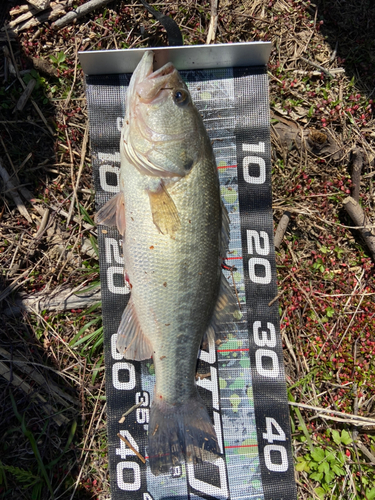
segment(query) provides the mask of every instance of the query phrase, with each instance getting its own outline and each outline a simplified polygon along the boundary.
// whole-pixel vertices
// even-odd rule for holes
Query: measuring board
[[[278,302],[273,300],[277,294],[276,271],[273,238],[269,105],[266,66],[271,44],[258,42],[225,45],[155,48],[156,69],[169,61],[173,62],[187,84],[193,101],[200,112],[213,145],[220,181],[222,198],[230,216],[230,244],[226,264],[236,267],[235,272],[223,271],[232,287],[234,279],[243,315],[237,326],[227,332],[226,340],[219,345],[213,343],[200,351],[197,371],[206,376],[197,380],[198,390],[208,409],[218,437],[221,454],[215,461],[194,465],[188,463],[172,468],[169,475],[154,476],[149,469],[147,458],[147,430],[155,380],[152,359],[139,362],[126,360],[116,349],[116,332],[130,293],[123,272],[122,242],[115,228],[98,227],[103,311],[109,458],[112,499],[155,500],[219,499],[290,500],[297,499],[291,450],[289,416],[279,323]],[[126,91],[132,73],[146,49],[107,51],[79,54],[86,77],[91,146],[97,209],[119,191],[120,152],[119,147]],[[146,460],[146,464],[119,438],[120,433]],[[138,402],[142,404],[120,423],[121,416]]]

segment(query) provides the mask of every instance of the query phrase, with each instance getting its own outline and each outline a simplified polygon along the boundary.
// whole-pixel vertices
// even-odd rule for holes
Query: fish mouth
[[[161,68],[153,72],[153,60],[151,60],[151,64],[148,68],[148,72],[142,81],[139,82],[137,88],[137,96],[142,103],[149,103],[161,96],[163,90],[170,90],[171,86],[171,82],[178,78],[176,70],[172,63],[167,63]]]

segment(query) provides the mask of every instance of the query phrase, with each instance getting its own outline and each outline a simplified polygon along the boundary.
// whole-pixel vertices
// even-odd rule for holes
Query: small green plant
[[[321,447],[314,446],[313,450],[303,456],[297,457],[296,471],[307,473],[309,480],[313,481],[319,484],[314,490],[315,494],[322,500],[338,500],[341,498],[340,493],[340,485],[344,477],[348,472],[348,466],[350,466],[349,470],[353,472],[353,468],[350,463],[351,457],[351,453],[348,448],[344,451],[345,448],[351,445],[353,441],[349,432],[344,429],[340,431],[334,430],[327,430],[327,436],[329,441],[320,440]],[[375,500],[375,489],[365,476],[361,478],[362,485],[357,483],[358,492],[361,492],[361,485],[366,487],[365,493],[368,500]],[[362,496],[355,496],[352,500],[360,500]]]
[[[344,250],[343,249],[336,246],[334,249],[334,250],[336,254],[338,259],[341,259],[343,254],[344,254]]]
[[[21,416],[18,411],[15,400],[12,393],[10,391],[10,397],[14,413],[21,425],[21,429],[24,436],[28,439],[37,462],[38,466],[38,476],[34,476],[34,478],[23,476],[26,481],[28,481],[28,486],[33,486],[32,496],[33,500],[39,498],[44,484],[48,489],[50,493],[52,498],[54,498],[54,493],[51,484],[49,476],[46,470],[45,464],[44,464],[37,445],[37,441],[34,436],[32,432],[26,427],[25,418],[25,413]],[[27,472],[20,469],[19,469],[21,476],[23,472]],[[30,483],[31,478],[32,482]]]
[[[28,440],[35,458],[35,466],[29,469],[30,470],[13,465],[4,463],[4,459],[0,463],[0,485],[8,489],[8,478],[10,483],[9,488],[11,488],[11,483],[19,484],[23,490],[30,490],[24,495],[31,500],[39,500],[46,497],[47,490],[49,493],[49,499],[52,500],[55,498],[51,481],[57,468],[57,466],[68,451],[73,440],[77,426],[77,422],[73,421],[65,446],[61,451],[57,457],[46,463],[46,459],[42,457],[38,445],[48,429],[48,421],[46,420],[41,433],[37,436],[26,426],[26,414],[18,411],[16,402],[12,392],[10,390],[9,394],[13,412],[20,424],[20,429],[24,437]],[[6,491],[4,498],[9,496],[10,491]],[[16,429],[14,428],[10,430],[13,434]]]
[[[320,258],[319,257],[313,265],[312,264],[312,269],[318,271],[322,272],[322,274],[325,270],[324,263],[322,259]]]
[[[312,105],[311,106],[309,109],[307,116],[309,119],[313,117],[315,111],[315,107],[316,106]]]
[[[101,323],[102,319],[101,316],[90,321],[81,328],[77,334],[70,343],[70,347],[76,347],[81,346],[81,355],[83,355],[86,351],[90,350],[89,355],[90,360],[97,348],[103,344],[103,327],[101,326],[93,331],[89,333],[83,334],[93,326]]]
[[[60,69],[66,69],[69,67],[65,64],[64,63],[66,59],[66,56],[64,52],[60,51],[57,55],[57,56],[50,55],[49,57],[53,64],[54,64]]]
[[[22,489],[26,489],[30,488],[38,483],[43,482],[42,477],[34,475],[31,471],[25,470],[21,468],[8,465],[4,464],[0,461],[0,485],[4,484],[7,489],[6,473],[10,474],[14,477],[17,482],[21,484]]]
[[[325,312],[327,317],[330,318],[334,316],[335,311],[332,307],[328,306],[330,307],[327,307]]]
[[[338,477],[345,476],[345,465],[347,458],[344,453],[329,446],[328,445],[325,449],[316,447],[309,453],[302,457],[298,457],[296,467],[296,471],[305,471],[308,475],[310,480],[315,481],[321,485],[314,489],[314,492],[323,500],[326,494],[330,492],[333,494]],[[335,495],[330,498],[337,498]]]

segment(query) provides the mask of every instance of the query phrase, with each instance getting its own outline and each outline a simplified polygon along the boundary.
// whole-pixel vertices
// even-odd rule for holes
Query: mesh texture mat
[[[296,495],[290,440],[290,427],[279,325],[278,302],[269,303],[277,296],[276,269],[273,241],[269,107],[266,68],[234,68],[180,72],[188,86],[194,102],[201,113],[208,133],[212,141],[220,180],[222,197],[230,217],[230,247],[226,263],[236,268],[235,272],[223,271],[232,286],[234,281],[244,315],[236,332],[229,332],[228,339],[220,345],[213,344],[199,353],[198,372],[210,375],[197,381],[199,391],[208,409],[216,430],[222,455],[215,461],[198,464],[183,464],[172,469],[169,475],[154,476],[149,469],[147,458],[147,429],[155,379],[152,360],[137,362],[126,360],[116,350],[116,332],[130,293],[123,276],[122,242],[116,230],[100,226],[98,232],[102,289],[109,454],[112,499],[152,500],[221,499],[294,500]],[[97,209],[118,192],[120,162],[119,145],[126,90],[131,75],[86,76],[92,155]],[[118,437],[120,432],[146,460],[145,464]],[[143,403],[121,423],[122,414],[137,403]]]

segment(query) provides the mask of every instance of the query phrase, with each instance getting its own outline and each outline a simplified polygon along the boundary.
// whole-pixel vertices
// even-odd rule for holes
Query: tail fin
[[[177,466],[184,460],[195,463],[205,460],[214,460],[220,452],[215,431],[207,410],[198,394],[181,405],[171,405],[159,400],[154,400],[151,408],[148,439],[149,447],[148,451],[151,470],[154,475],[165,474],[169,473],[171,467]]]

